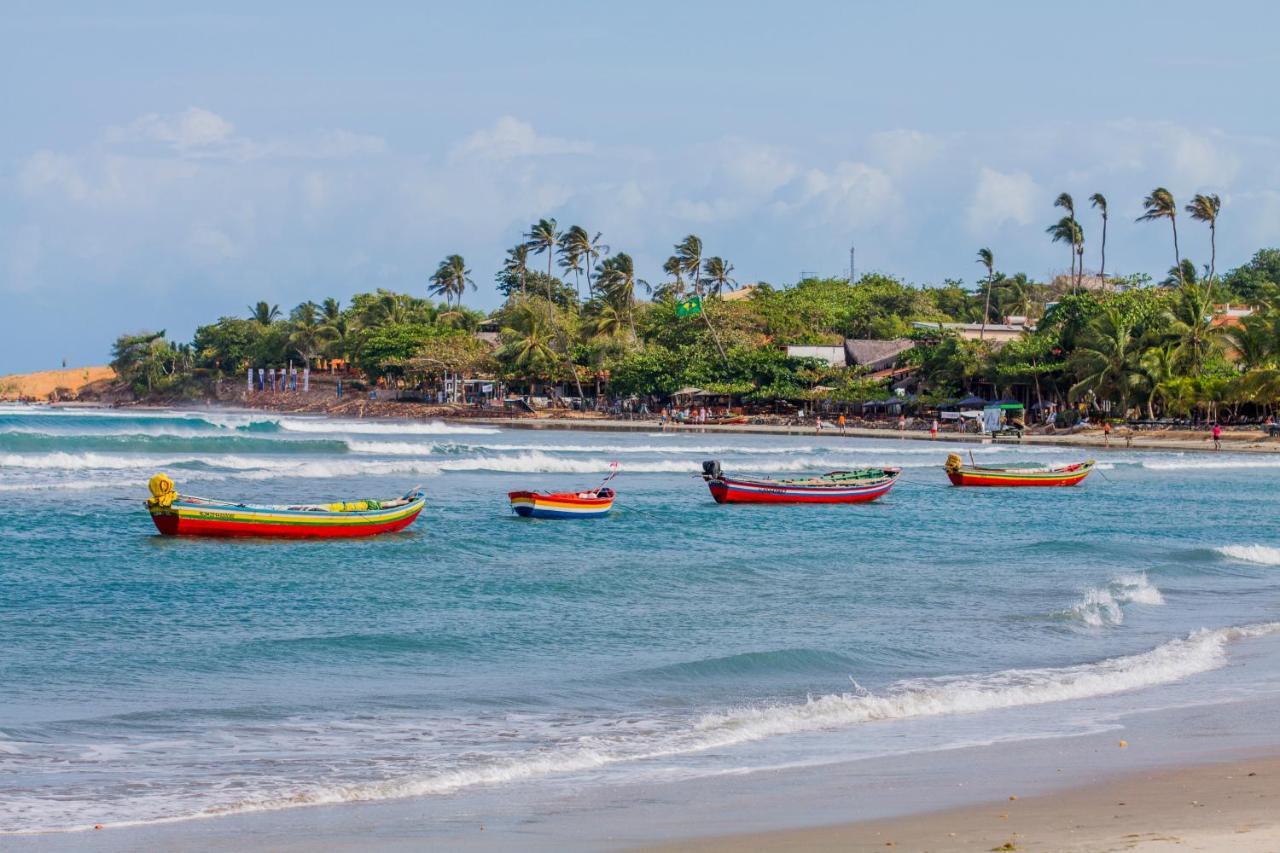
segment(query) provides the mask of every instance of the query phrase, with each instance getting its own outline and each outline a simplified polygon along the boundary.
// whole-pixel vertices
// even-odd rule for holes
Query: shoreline
[[[134,404],[114,407],[89,403],[34,404],[57,408],[132,410],[224,411],[336,419],[369,419],[416,422],[437,420],[453,425],[535,430],[567,430],[685,434],[770,435],[817,438],[833,441],[850,438],[932,442],[950,446],[981,445],[1031,446],[1091,449],[1106,452],[1132,450],[1200,452],[1280,453],[1280,438],[1272,439],[1259,430],[1223,432],[1221,452],[1213,450],[1208,432],[1184,430],[1136,432],[1127,443],[1124,433],[1113,433],[1109,442],[1105,442],[1101,430],[1056,434],[1025,434],[1020,440],[941,431],[935,440],[926,431],[909,429],[850,427],[843,433],[831,425],[818,434],[812,426],[765,424],[687,425],[669,423],[664,431],[656,419],[628,420],[573,413],[561,413],[554,416],[487,417],[460,413],[474,410],[383,401],[350,400],[339,405],[315,405],[314,400],[304,404],[291,396],[277,398],[274,405],[247,405],[211,400],[204,403]]]
[[[1258,853],[1280,849],[1280,754],[1263,757],[1128,774],[1061,791],[1021,798],[1015,794],[977,804],[901,817],[804,828],[727,835],[633,848],[648,853],[729,853],[746,849],[758,853],[789,853],[793,851],[866,851],[892,849],[946,853],[981,850],[1070,851],[1124,850],[1157,851],[1176,849],[1254,851]]]

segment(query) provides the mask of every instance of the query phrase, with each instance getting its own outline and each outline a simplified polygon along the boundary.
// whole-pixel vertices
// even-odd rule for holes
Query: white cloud
[[[914,130],[899,129],[872,134],[867,145],[872,160],[883,165],[886,171],[895,176],[904,175],[921,170],[934,163],[943,153],[945,146],[943,140],[938,136]]]
[[[234,128],[230,122],[213,112],[199,107],[188,107],[185,111],[173,115],[148,114],[123,127],[109,129],[106,136],[108,142],[117,143],[133,141],[144,141],[159,142],[179,151],[185,151],[222,143],[230,139]]]
[[[591,143],[539,135],[531,124],[509,116],[500,117],[490,128],[476,131],[455,146],[451,155],[458,159],[474,158],[479,159],[506,160],[523,157],[576,154],[591,154],[595,149]]]
[[[841,162],[828,172],[817,168],[808,169],[788,190],[788,198],[781,198],[772,208],[780,215],[794,215],[804,213],[820,217],[823,222],[839,229],[862,228],[879,224],[896,215],[900,201],[891,178],[882,170],[861,162]]]
[[[1045,194],[1027,172],[1003,173],[985,166],[980,169],[977,183],[967,214],[968,225],[975,234],[999,228],[1009,223],[1022,226],[1030,224],[1039,208]]]

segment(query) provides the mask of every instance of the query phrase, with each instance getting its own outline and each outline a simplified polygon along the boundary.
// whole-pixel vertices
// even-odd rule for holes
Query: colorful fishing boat
[[[611,512],[616,495],[611,487],[575,493],[551,493],[531,491],[513,491],[508,494],[513,512],[522,517],[540,519],[584,519],[604,517]]]
[[[997,466],[965,466],[960,456],[956,454],[949,454],[944,468],[953,485],[958,486],[1003,487],[1046,487],[1075,486],[1085,479],[1095,465],[1095,460],[1058,466],[1023,466],[1019,465]]]
[[[618,462],[613,462],[610,466],[611,472],[598,487],[578,492],[551,493],[525,490],[509,492],[508,497],[513,511],[521,517],[540,519],[584,519],[604,517],[611,512],[617,493],[607,485],[618,473]]]
[[[425,505],[425,494],[417,488],[394,500],[362,500],[310,505],[256,505],[182,495],[177,492],[171,479],[158,473],[149,482],[150,497],[146,505],[157,528],[162,534],[219,537],[333,538],[363,537],[402,530],[414,522]]]
[[[862,503],[876,500],[890,490],[901,473],[900,468],[872,468],[844,471],[833,471],[823,475],[800,479],[780,479],[724,476],[719,461],[708,461],[703,463],[702,475],[717,503]]]

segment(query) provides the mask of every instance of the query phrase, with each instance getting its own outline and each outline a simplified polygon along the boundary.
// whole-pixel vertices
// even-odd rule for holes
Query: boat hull
[[[953,485],[967,487],[1067,487],[1077,485],[1086,478],[1092,469],[1091,464],[1078,466],[1070,466],[1076,470],[1039,473],[1006,472],[966,469],[946,472]]]
[[[583,498],[573,493],[549,494],[527,491],[515,491],[508,494],[512,509],[519,517],[541,519],[583,519],[600,518],[606,516],[611,512],[615,497],[611,491],[607,496],[594,498]]]
[[[708,480],[708,486],[715,501],[722,504],[849,504],[870,502],[880,498],[890,490],[896,481],[896,476],[873,484],[841,487],[817,486],[813,487],[793,486],[767,481],[758,481],[724,478]]]
[[[424,497],[393,509],[356,512],[316,512],[245,506],[215,506],[175,502],[168,507],[150,508],[152,519],[160,533],[165,535],[231,538],[260,537],[295,539],[364,537],[403,530],[415,521],[425,504]]]

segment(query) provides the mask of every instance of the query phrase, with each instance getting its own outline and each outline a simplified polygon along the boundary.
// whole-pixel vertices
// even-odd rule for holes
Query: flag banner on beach
[[[684,300],[677,304],[676,311],[677,317],[683,318],[685,317],[696,316],[702,313],[703,307],[702,300],[700,295],[695,295]]]

